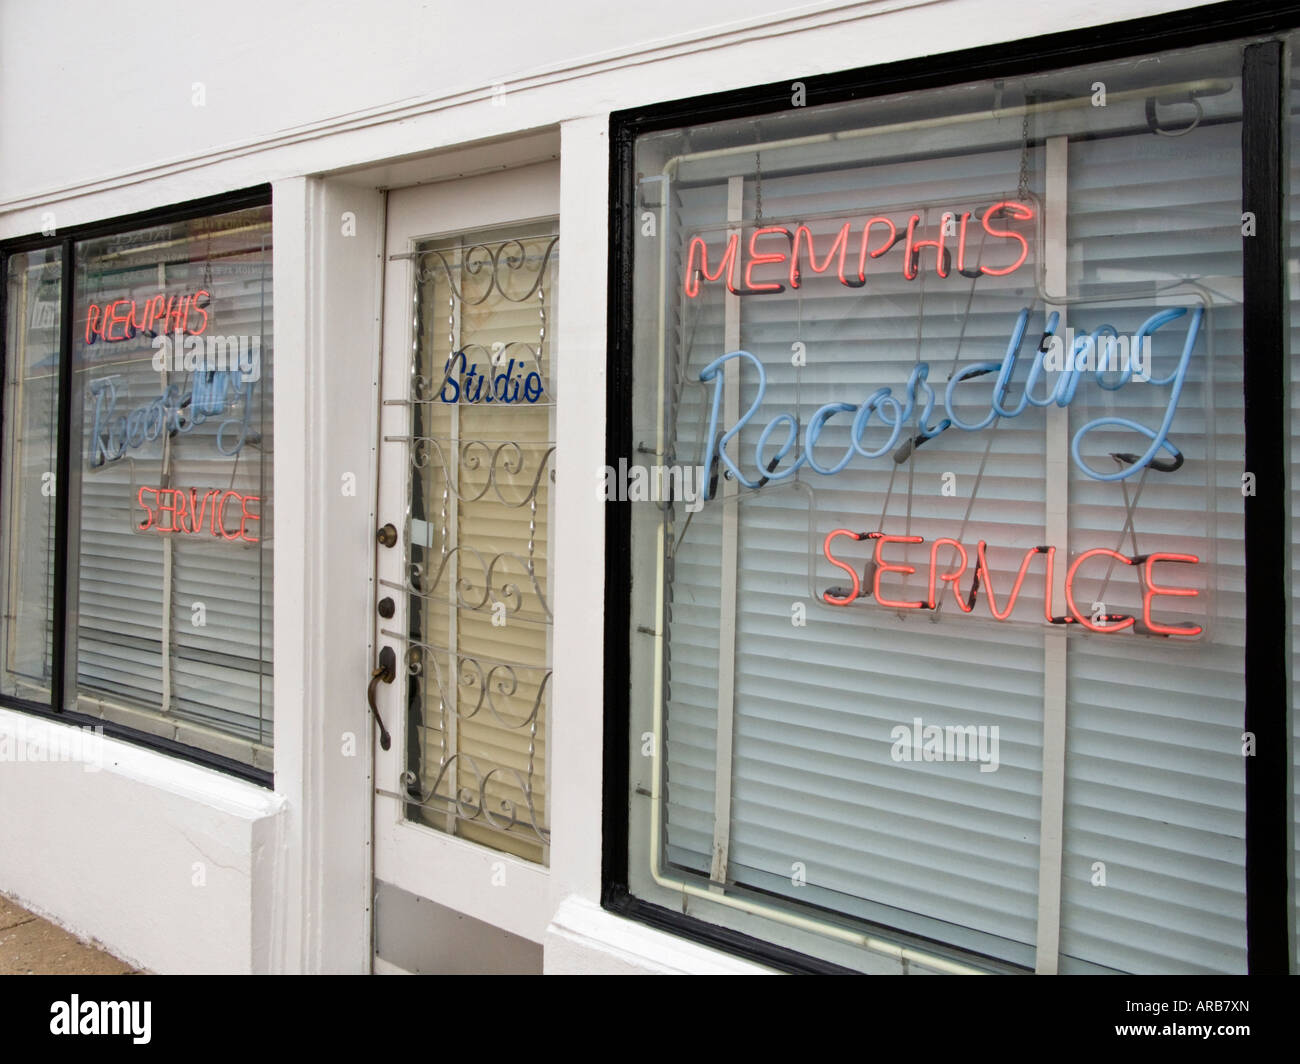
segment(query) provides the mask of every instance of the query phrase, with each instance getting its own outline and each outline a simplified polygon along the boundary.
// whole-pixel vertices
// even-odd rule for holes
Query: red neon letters
[[[755,245],[759,237],[770,234],[779,234],[785,237],[788,245],[791,235],[789,231],[782,227],[765,227],[754,230],[751,234],[748,247],[749,259],[745,271],[745,285],[748,293],[767,292],[778,292],[784,290],[784,286],[778,283],[756,284],[752,279],[752,271],[756,265],[784,262],[787,257],[786,252],[779,252],[762,254],[758,252]]]
[[[1105,633],[1119,631],[1134,625],[1135,619],[1129,616],[1114,626],[1104,626],[1093,621],[1078,609],[1074,596],[1074,581],[1079,567],[1088,559],[1095,556],[1107,556],[1126,565],[1134,564],[1128,557],[1108,548],[1094,548],[1083,553],[1076,559],[1069,569],[1065,585],[1066,601],[1071,613],[1077,621],[1092,631]],[[1148,589],[1144,595],[1144,613],[1149,613],[1149,599],[1151,593]],[[1197,592],[1189,591],[1192,596]]]
[[[846,572],[852,580],[851,590],[847,596],[841,597],[836,597],[829,591],[823,593],[824,600],[829,604],[839,606],[846,606],[859,597],[861,588],[859,579],[855,568],[835,557],[831,552],[830,547],[832,540],[840,536],[849,536],[855,539],[865,538],[850,530],[841,528],[831,531],[825,539],[823,549],[825,557],[834,565]]]
[[[1180,627],[1161,626],[1151,619],[1151,599],[1157,595],[1166,595],[1182,597],[1192,597],[1198,593],[1193,589],[1175,589],[1158,587],[1153,580],[1152,569],[1154,563],[1160,560],[1179,563],[1196,564],[1200,559],[1193,555],[1157,552],[1147,556],[1142,568],[1146,589],[1143,599],[1143,622],[1146,628],[1157,634],[1194,636],[1200,634],[1202,630],[1201,626],[1192,625]]]
[[[873,583],[873,595],[880,605],[891,608],[917,609],[924,606],[924,602],[896,601],[885,599],[881,596],[880,588],[881,578],[887,572],[898,572],[908,576],[915,572],[914,566],[885,563],[881,556],[882,548],[888,543],[923,543],[923,537],[882,535],[876,538],[873,558],[876,568]]]
[[[702,281],[725,281],[727,290],[736,296],[781,292],[786,286],[773,280],[755,280],[755,268],[789,262],[788,276],[790,288],[799,288],[803,279],[800,256],[806,256],[806,265],[814,274],[825,274],[834,262],[839,283],[853,289],[865,285],[867,258],[877,259],[901,243],[903,248],[902,276],[911,281],[919,275],[922,250],[935,249],[935,272],[943,279],[951,275],[951,255],[945,243],[948,236],[956,237],[956,270],[969,276],[986,275],[1005,276],[1020,268],[1029,256],[1029,242],[1022,233],[993,224],[1000,218],[1026,223],[1035,217],[1034,207],[1009,200],[989,205],[979,220],[987,237],[1019,244],[1019,255],[1009,266],[995,267],[980,262],[969,271],[967,267],[968,224],[973,215],[970,211],[944,213],[935,237],[921,239],[916,236],[922,215],[912,212],[903,232],[886,216],[872,216],[860,225],[856,275],[845,273],[854,222],[846,221],[831,236],[823,255],[819,256],[815,235],[807,225],[798,225],[793,232],[782,226],[766,226],[753,229],[744,248],[748,253],[742,270],[740,232],[730,232],[714,269],[710,269],[709,246],[702,236],[694,236],[688,244],[683,285],[686,298],[698,298]],[[887,231],[878,247],[870,247],[872,226],[882,226]],[[758,249],[761,240],[766,250]]]
[[[160,293],[139,303],[132,299],[121,299],[102,305],[91,303],[87,312],[84,340],[88,345],[100,338],[107,342],[116,342],[130,339],[138,332],[156,333],[172,333],[178,330],[194,335],[201,335],[208,326],[207,304],[211,294],[206,290],[199,290],[189,295],[168,297]],[[191,314],[198,314],[197,329],[191,321]]]
[[[970,566],[969,552],[959,541],[944,537],[933,541],[929,553],[928,595],[925,601],[897,600],[883,596],[881,582],[888,574],[912,575],[917,568],[897,561],[886,561],[882,553],[889,544],[921,544],[923,537],[865,533],[839,528],[826,535],[822,550],[827,560],[850,576],[851,587],[835,587],[822,593],[824,603],[845,608],[861,598],[873,597],[878,605],[890,609],[936,609],[946,583],[963,614],[971,613],[982,588],[995,621],[1010,620],[1034,557],[1044,555],[1044,588],[1053,588],[1055,546],[1039,546],[1026,550],[1004,605],[1000,607],[986,555],[987,543],[979,540],[975,553],[975,572],[969,594],[964,598],[959,584]],[[1044,595],[1044,618],[1049,624],[1079,624],[1091,632],[1110,635],[1132,628],[1141,634],[1192,637],[1202,634],[1202,627],[1193,623],[1163,625],[1152,618],[1152,601],[1156,596],[1195,597],[1198,590],[1157,585],[1153,571],[1156,562],[1200,564],[1197,555],[1161,552],[1130,558],[1108,548],[1095,548],[1082,552],[1070,565],[1065,582],[1065,597],[1069,612],[1064,618],[1051,616],[1051,594]],[[1075,582],[1082,567],[1098,557],[1138,569],[1142,593],[1142,617],[1088,612],[1076,602]],[[875,545],[861,580],[855,567],[832,552],[832,542],[843,535],[855,540],[872,539]],[[944,565],[939,557],[942,548],[950,548],[952,561]]]
[[[701,273],[706,281],[716,281],[726,276],[728,290],[733,293],[737,292],[735,285],[738,243],[738,234],[733,233],[730,237],[715,274],[709,272],[707,243],[700,237],[694,237],[688,247],[685,287],[685,293],[691,299],[699,294]],[[697,248],[700,266],[696,266]]]
[[[144,520],[136,525],[137,530],[196,535],[205,532],[228,541],[259,542],[258,538],[249,534],[249,524],[260,522],[260,514],[248,510],[249,503],[260,504],[260,498],[228,490],[212,489],[199,493],[197,489],[184,490],[141,486],[137,494],[138,503],[145,512]],[[232,531],[227,530],[226,507],[233,500],[239,504],[239,525]]]

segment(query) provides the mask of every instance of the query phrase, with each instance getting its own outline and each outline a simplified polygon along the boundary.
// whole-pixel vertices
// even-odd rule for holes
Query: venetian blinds
[[[269,208],[260,208],[86,242],[78,248],[74,334],[74,493],[71,527],[71,628],[77,708],[269,769],[271,737],[271,502],[272,288]]]
[[[4,475],[0,477],[1,507],[6,519],[0,537],[4,561],[0,576],[6,605],[0,656],[0,692],[40,701],[49,700],[53,670],[55,511],[52,472],[57,466],[59,343],[62,262],[59,248],[10,255],[6,264],[6,365],[3,415]]]
[[[1223,79],[1199,83],[1202,115],[1182,137],[1163,136],[1131,79],[1106,109],[1071,106],[1058,78],[1052,104],[1015,121],[921,122],[898,134],[817,136],[766,149],[709,152],[707,135],[644,194],[665,221],[661,450],[668,462],[704,468],[709,497],[694,514],[680,496],[665,510],[662,672],[661,877],[838,927],[870,926],[1024,967],[1041,966],[1044,795],[1065,790],[1059,902],[1047,915],[1059,927],[1061,971],[1243,971],[1245,962],[1242,725],[1240,130],[1233,56],[1222,54]],[[1080,369],[1065,403],[1043,402],[1067,375],[1047,357],[1088,335],[1118,366]],[[1065,721],[1064,764],[1044,755],[1045,720]],[[1021,350],[998,413],[989,403],[1009,348]],[[1117,363],[1130,338],[1138,360],[1150,335],[1146,377]],[[1170,449],[1143,457],[1168,412]],[[810,117],[814,130],[841,129],[852,117]],[[900,103],[892,119],[934,113]],[[876,416],[854,424],[874,396]],[[889,438],[904,405],[906,428]]]
[[[551,675],[550,492],[554,450],[555,368],[551,339],[559,240],[551,226],[517,233],[491,233],[422,243],[417,251],[416,360],[413,382],[408,574],[410,599],[408,791],[408,815],[428,825],[545,864],[549,845],[546,768]]]

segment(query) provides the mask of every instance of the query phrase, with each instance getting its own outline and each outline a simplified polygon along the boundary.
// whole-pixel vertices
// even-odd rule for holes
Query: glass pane
[[[0,692],[48,703],[52,679],[53,595],[59,347],[62,256],[58,247],[12,255],[7,259],[4,411],[4,467],[0,477],[3,493],[0,508],[5,515],[3,544],[3,600],[6,604],[0,653]]]
[[[73,350],[73,508],[70,524],[69,706],[268,769],[271,741],[271,521],[272,271],[270,207],[263,207],[89,240],[77,245]]]
[[[1024,967],[1058,962],[1038,956],[1042,846],[1063,837],[1059,928],[1063,970],[1242,971],[1245,955],[1243,704],[1240,47],[1236,44],[778,114],[646,135],[637,146],[633,436],[650,494],[620,470],[618,498],[632,502],[630,876],[644,897],[859,966],[843,928],[873,926]],[[1065,792],[1063,823],[1041,823],[1047,781]],[[653,491],[667,474],[683,475],[686,491]],[[1064,731],[1064,763],[1047,739]]]
[[[417,245],[417,343],[411,399],[412,435],[410,497],[407,534],[410,593],[408,792],[421,800],[407,808],[414,819],[533,861],[546,862],[549,839],[546,779],[546,748],[551,668],[548,552],[555,393],[550,323],[554,314],[557,241],[553,228],[515,233],[477,233]]]

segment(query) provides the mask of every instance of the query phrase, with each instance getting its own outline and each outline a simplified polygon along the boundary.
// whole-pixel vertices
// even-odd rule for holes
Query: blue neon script
[[[1068,406],[1074,399],[1084,371],[1076,355],[1119,334],[1112,326],[1102,325],[1090,335],[1079,336],[1055,381],[1042,396],[1033,393],[1044,373],[1045,350],[1059,323],[1059,313],[1051,313],[1039,349],[1034,353],[1018,403],[1008,404],[1007,391],[1015,371],[1030,314],[1028,307],[1020,311],[1003,361],[971,363],[949,378],[942,398],[944,418],[933,420],[939,397],[928,379],[930,364],[920,361],[911,372],[902,397],[887,387],[879,388],[859,404],[840,401],[826,404],[813,413],[805,429],[803,453],[789,464],[782,465],[795,447],[800,427],[795,416],[788,412],[777,413],[765,426],[753,451],[756,478],[748,478],[727,453],[726,446],[758,412],[766,393],[766,374],[758,358],[744,350],[733,351],[709,363],[699,374],[701,382],[715,382],[704,468],[711,471],[719,460],[743,486],[753,489],[791,476],[805,465],[821,475],[837,475],[857,455],[874,460],[896,449],[905,426],[912,422],[918,431],[911,444],[915,447],[952,427],[971,432],[983,430],[999,418],[1018,418],[1027,407]],[[1151,464],[1162,451],[1179,464],[1183,455],[1168,438],[1203,317],[1203,308],[1196,308],[1191,315],[1178,367],[1163,378],[1150,377],[1149,385],[1170,388],[1160,427],[1153,429],[1125,417],[1103,417],[1088,422],[1075,433],[1071,443],[1072,460],[1085,475],[1099,481],[1120,481]],[[1101,473],[1087,464],[1079,450],[1087,434],[1104,427],[1130,429],[1150,441],[1145,453],[1117,472]],[[737,422],[719,436],[718,424],[723,393],[725,364],[736,358],[748,359],[758,374],[757,396]],[[977,422],[963,421],[953,410],[954,393],[959,383],[996,372],[987,415]],[[832,464],[823,464],[813,453],[825,425],[838,414],[854,414],[848,449]],[[1187,307],[1163,309],[1146,320],[1133,338],[1138,344],[1161,327],[1187,314]],[[1134,369],[1126,364],[1115,378],[1107,378],[1104,366],[1093,370],[1097,384],[1113,392],[1131,380]],[[870,450],[862,442],[873,415],[890,431],[886,442]],[[769,441],[776,432],[783,433],[775,454],[766,457]],[[710,498],[712,486],[708,477],[703,488],[703,498]]]
[[[124,413],[116,412],[117,390],[112,376],[88,382],[87,391],[94,399],[93,425],[88,442],[90,449],[89,462],[92,469],[121,459],[128,449],[138,448],[164,434],[187,434],[208,419],[229,412],[242,399],[242,414],[222,420],[217,429],[215,443],[218,451],[227,457],[239,454],[250,435],[249,417],[253,406],[254,381],[245,381],[239,370],[227,371],[203,371],[196,373],[188,392],[173,384],[151,401]]]

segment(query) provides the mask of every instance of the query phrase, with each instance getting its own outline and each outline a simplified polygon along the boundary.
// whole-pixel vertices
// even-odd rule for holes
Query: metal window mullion
[[[1057,974],[1059,958],[1067,700],[1067,637],[1065,626],[1050,626],[1044,633],[1044,684],[1037,926],[1035,971],[1040,974]],[[1044,291],[1064,298],[1067,284],[1068,136],[1048,137],[1044,145],[1045,192],[1043,201],[1044,251]],[[1069,452],[1069,409],[1052,405],[1046,408],[1045,451],[1045,543],[1056,545],[1059,557],[1068,560]],[[1045,588],[1052,616],[1064,616],[1065,606],[1055,586]],[[1065,307],[1046,305],[1044,313],[1061,312],[1057,335],[1065,335]]]
[[[1290,554],[1287,535],[1289,495],[1289,397],[1285,319],[1284,136],[1287,75],[1283,45],[1275,40],[1248,45],[1243,52],[1242,99],[1242,211],[1255,215],[1255,235],[1243,235],[1243,344],[1245,471],[1255,475],[1257,492],[1244,496],[1246,622],[1244,731],[1255,736],[1255,754],[1244,758],[1245,791],[1247,963],[1250,974],[1281,974],[1287,972],[1292,934],[1287,868],[1289,850],[1288,721],[1289,630]]]
[[[736,621],[738,573],[738,484],[734,479],[722,478],[722,522],[717,717],[715,747],[715,794],[713,843],[710,880],[719,885],[726,883],[730,834],[734,729]],[[724,368],[724,416],[726,425],[734,425],[739,418],[740,361],[732,358]],[[724,349],[729,352],[740,348],[740,299],[729,291],[724,296]],[[740,232],[743,213],[744,177],[736,176],[728,179],[728,221],[733,224],[727,236]]]

